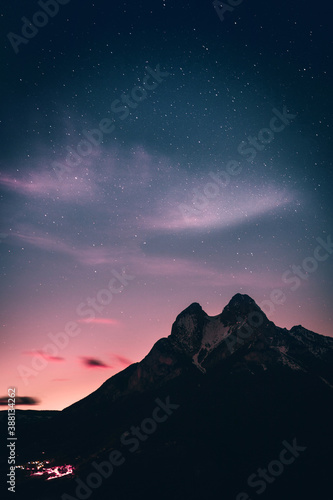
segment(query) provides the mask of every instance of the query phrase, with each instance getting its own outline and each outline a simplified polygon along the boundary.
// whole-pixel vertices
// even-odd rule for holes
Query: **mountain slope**
[[[276,363],[287,366],[294,370],[306,370],[324,378],[333,386],[333,339],[315,333],[298,326],[293,327],[290,331],[275,326],[248,295],[236,294],[218,316],[209,317],[196,302],[192,304],[177,316],[169,337],[158,340],[149,353],[141,362],[134,364],[109,379],[94,393],[64,410],[64,412],[81,411],[85,404],[98,404],[113,403],[119,398],[134,392],[143,392],[166,382],[171,379],[179,376],[193,364],[203,373],[215,364],[241,350],[245,362],[255,363],[266,369],[267,365]]]

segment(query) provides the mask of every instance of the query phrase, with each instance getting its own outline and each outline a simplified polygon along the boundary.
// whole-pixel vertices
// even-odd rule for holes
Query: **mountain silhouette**
[[[277,326],[268,318],[252,298],[244,294],[236,294],[217,316],[209,316],[198,303],[193,303],[177,316],[168,337],[158,340],[144,359],[111,377],[94,392],[43,422],[21,429],[21,460],[28,459],[33,448],[35,455],[43,454],[60,463],[71,463],[75,468],[76,477],[45,481],[22,480],[26,498],[56,498],[65,493],[77,499],[78,477],[84,482],[98,464],[106,462],[114,449],[127,458],[121,467],[115,467],[111,477],[105,478],[98,489],[90,488],[89,498],[104,499],[164,498],[183,499],[209,498],[254,499],[259,495],[264,499],[324,498],[330,487],[332,429],[333,339],[310,331],[299,325],[288,330]],[[302,450],[292,466],[282,465],[285,470],[274,476],[273,465],[268,479],[258,479],[256,489],[248,479],[280,456],[284,447],[292,447],[296,441]]]

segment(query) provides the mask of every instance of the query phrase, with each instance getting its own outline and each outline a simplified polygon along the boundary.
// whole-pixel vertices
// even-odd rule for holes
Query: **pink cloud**
[[[52,356],[45,353],[41,351],[38,352],[45,358],[45,359],[49,361],[60,362],[65,361],[65,358],[57,356]]]
[[[90,324],[103,325],[118,325],[119,323],[120,322],[116,320],[111,318],[84,318],[86,319],[82,319],[76,320],[80,323]]]
[[[29,177],[15,177],[8,174],[0,177],[0,184],[10,190],[30,197],[43,197],[47,196],[53,198],[61,200],[75,200],[75,202],[81,199],[84,201],[89,201],[97,191],[97,185],[91,181],[91,175],[89,180],[82,176],[82,171],[76,175],[74,171],[65,181],[58,180],[54,172],[50,172],[46,169],[31,171]]]
[[[148,185],[151,180],[151,172],[155,167],[156,159],[147,153],[143,147],[134,148],[131,153],[120,151],[113,144],[107,147],[108,152],[105,151],[105,146],[94,149],[88,156],[80,157],[80,163],[76,166],[70,167],[66,164],[67,150],[62,148],[63,154],[52,162],[44,151],[40,151],[39,157],[35,163],[30,165],[29,173],[13,175],[8,173],[0,176],[0,185],[10,190],[28,197],[53,198],[58,201],[79,202],[83,203],[92,201],[103,191],[99,185],[102,177],[101,173],[111,173],[118,177],[120,174],[128,189],[138,190],[138,185]],[[94,172],[97,161],[99,166],[98,173]],[[140,182],[132,183],[134,175]],[[75,144],[68,144],[72,147],[75,151]],[[75,135],[75,129],[71,133]],[[61,172],[59,176],[56,171]],[[70,128],[66,124],[66,129]]]
[[[58,356],[53,356],[41,350],[32,350],[30,351],[24,351],[23,354],[31,356],[35,356],[37,355],[41,356],[47,360],[49,361],[60,362],[65,361],[65,358]]]
[[[111,357],[121,364],[127,367],[128,366],[132,364],[134,362],[129,359],[123,356],[115,354],[112,354]]]

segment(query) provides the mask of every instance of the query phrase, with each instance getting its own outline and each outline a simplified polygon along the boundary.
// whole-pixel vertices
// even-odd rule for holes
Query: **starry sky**
[[[122,2],[63,0],[54,16],[34,15],[42,10],[36,1],[17,0],[1,7],[2,102],[0,119],[1,149],[0,199],[1,203],[0,247],[1,259],[1,405],[9,387],[16,387],[21,409],[61,409],[94,391],[108,378],[135,361],[140,361],[159,338],[169,335],[175,317],[192,302],[199,302],[208,314],[217,316],[235,293],[248,293],[278,326],[289,328],[298,325],[332,337],[333,250],[331,133],[332,99],[331,31],[328,1],[305,10],[303,1],[271,3],[245,0],[223,12],[210,1],[145,0]],[[41,25],[36,32],[22,17]]]

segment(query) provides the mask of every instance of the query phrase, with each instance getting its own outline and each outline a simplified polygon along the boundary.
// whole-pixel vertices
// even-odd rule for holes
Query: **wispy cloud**
[[[53,356],[41,350],[32,350],[30,351],[23,351],[24,356],[25,355],[34,356],[38,355],[41,356],[48,361],[58,362],[62,362],[65,361],[65,358],[58,356]]]
[[[214,264],[207,261],[204,262],[195,258],[176,258],[165,256],[156,256],[140,254],[132,255],[128,260],[129,269],[136,269],[136,277],[150,277],[171,278],[183,284],[189,280],[193,286],[222,286],[237,285],[241,286],[254,285],[263,288],[267,288],[267,281],[272,284],[281,285],[281,278],[277,272],[275,277],[272,272],[268,272],[251,270],[246,271],[238,269],[234,273],[224,269],[223,265]]]
[[[119,325],[119,321],[115,319],[111,318],[84,318],[86,319],[82,319],[76,320],[80,323],[88,324],[105,325],[109,326],[110,325]]]
[[[12,234],[12,238],[25,243],[53,253],[65,254],[82,263],[83,264],[91,265],[106,264],[114,261],[121,254],[121,250],[117,251],[111,248],[99,248],[92,246],[83,245],[71,243],[62,238],[50,235],[46,235],[28,226],[21,225],[16,233]]]
[[[123,356],[116,354],[111,354],[111,358],[117,362],[118,363],[126,367],[132,364],[134,362],[129,359]]]
[[[133,148],[130,152],[118,149],[113,146],[98,148],[87,157],[81,157],[79,165],[69,167],[66,161],[67,151],[63,147],[64,155],[54,163],[49,161],[49,156],[42,152],[26,174],[26,168],[17,168],[17,174],[9,173],[10,169],[0,175],[0,186],[31,199],[52,199],[53,201],[79,203],[90,203],[103,199],[106,179],[110,181],[108,192],[111,190],[129,193],[148,186],[152,178],[152,173],[156,168],[156,159],[140,146]],[[158,158],[159,165],[168,163],[166,159]],[[64,167],[55,167],[56,164]],[[57,175],[56,170],[62,175]]]
[[[58,180],[54,173],[44,169],[37,169],[30,172],[29,176],[15,176],[8,174],[4,174],[0,176],[0,185],[9,190],[30,198],[49,198],[61,201],[71,201],[76,203],[80,200],[84,202],[93,200],[98,192],[98,187],[92,176],[88,176],[82,175],[82,171],[77,175],[74,173],[64,181]]]
[[[293,201],[293,195],[285,190],[270,186],[254,186],[251,192],[249,188],[231,191],[226,190],[211,200],[207,198],[200,206],[193,203],[197,197],[183,199],[173,193],[166,197],[166,201],[159,202],[154,215],[146,217],[143,224],[148,230],[155,231],[175,232],[187,230],[192,231],[205,231],[209,229],[218,229],[229,228],[243,222],[258,218],[272,211],[281,209]],[[204,192],[204,185],[199,191],[202,197]]]
[[[38,234],[28,235],[28,228],[21,228],[21,233],[15,235],[16,239],[38,247],[53,254],[56,253],[69,255],[76,262],[89,267],[98,265],[126,267],[129,271],[134,269],[136,277],[158,277],[172,278],[181,281],[189,277],[194,285],[209,285],[213,286],[230,285],[239,285],[256,284],[260,286],[267,282],[268,277],[261,272],[249,271],[226,272],[222,266],[195,258],[171,257],[156,254],[149,255],[145,253],[140,246],[131,242],[125,247],[86,248],[87,246],[76,244],[76,246],[69,241],[60,240],[54,236]],[[114,318],[96,318],[94,319],[81,319],[81,323],[89,324],[114,326],[118,324]],[[274,281],[271,273],[269,273],[270,279]]]

